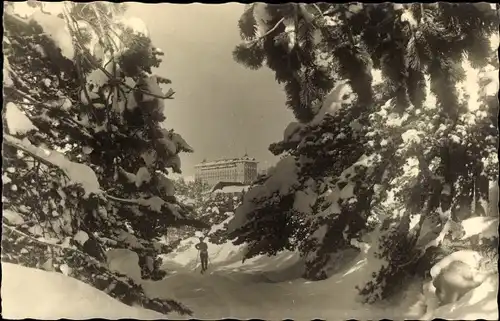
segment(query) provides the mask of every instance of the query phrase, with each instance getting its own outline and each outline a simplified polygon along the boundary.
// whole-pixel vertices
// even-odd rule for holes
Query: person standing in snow
[[[201,263],[202,266],[201,273],[203,273],[207,270],[208,266],[208,247],[206,243],[204,242],[204,238],[202,237],[200,237],[200,243],[196,244],[195,247],[199,252]]]

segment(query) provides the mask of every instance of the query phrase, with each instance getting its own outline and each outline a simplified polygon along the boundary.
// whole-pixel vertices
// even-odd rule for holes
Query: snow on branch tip
[[[95,172],[89,167],[83,164],[72,162],[59,152],[47,150],[33,145],[26,139],[21,140],[10,135],[4,135],[4,142],[9,145],[25,152],[45,163],[56,167],[62,170],[72,183],[78,184],[82,186],[85,192],[85,197],[87,197],[91,194],[101,194],[100,186]]]

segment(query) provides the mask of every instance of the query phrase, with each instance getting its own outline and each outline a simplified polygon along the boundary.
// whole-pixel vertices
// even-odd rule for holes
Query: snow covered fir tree
[[[90,3],[30,1],[4,3],[4,70],[2,198],[2,316],[14,319],[102,318],[171,319],[363,319],[498,319],[498,113],[499,65],[498,61],[500,6],[486,3],[340,3],[224,4],[220,6],[94,2]],[[256,164],[205,162],[206,167],[193,166],[197,159],[229,157],[245,147],[268,169],[255,176]]]
[[[488,213],[489,183],[496,184],[498,177],[498,101],[497,97],[498,43],[491,43],[492,35],[498,40],[498,8],[487,3],[465,4],[439,2],[422,4],[363,4],[359,3],[331,4],[249,4],[241,17],[239,27],[243,41],[233,52],[235,60],[251,69],[266,67],[273,71],[277,82],[284,85],[288,105],[298,120],[286,128],[282,141],[271,145],[269,150],[283,157],[274,170],[250,189],[229,225],[231,237],[236,244],[248,244],[246,259],[262,254],[273,255],[285,250],[298,250],[306,261],[305,277],[314,280],[327,278],[346,252],[364,241],[370,243],[374,259],[373,278],[359,288],[366,301],[373,302],[387,298],[401,290],[401,282],[419,274],[423,276],[437,259],[460,248],[453,236],[461,235],[459,226],[469,219],[487,220],[499,213]],[[488,250],[496,253],[498,240],[496,235]],[[478,248],[478,244],[467,242],[467,248]]]
[[[3,212],[2,261],[37,268],[57,271],[90,284],[129,305],[136,304],[163,313],[175,310],[186,314],[190,311],[175,301],[147,298],[140,285],[129,278],[109,270],[106,264],[106,251],[115,248],[125,248],[137,253],[143,279],[161,279],[166,272],[159,270],[158,254],[167,253],[171,247],[158,242],[170,227],[180,227],[186,225],[205,226],[193,217],[193,209],[176,199],[172,182],[165,176],[170,171],[181,174],[179,153],[193,151],[180,135],[162,126],[165,101],[171,102],[174,94],[171,88],[165,94],[159,86],[171,83],[168,79],[152,74],[152,68],[159,66],[163,52],[151,44],[144,22],[121,17],[126,7],[99,2],[84,4],[75,3],[55,4],[34,2],[28,19],[16,13],[15,4],[6,3],[4,19],[4,98],[2,114],[4,126],[3,175]]]

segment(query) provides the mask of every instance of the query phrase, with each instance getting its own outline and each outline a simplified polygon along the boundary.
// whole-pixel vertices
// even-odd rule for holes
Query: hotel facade
[[[205,161],[195,166],[195,180],[202,181],[210,186],[214,186],[218,183],[222,182],[241,183],[239,184],[249,185],[257,178],[258,174],[257,166],[258,162],[253,158],[246,156],[241,158],[227,159],[207,162]]]

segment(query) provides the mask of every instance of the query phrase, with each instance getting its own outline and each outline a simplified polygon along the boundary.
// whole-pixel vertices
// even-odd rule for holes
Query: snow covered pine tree
[[[364,236],[372,236],[373,280],[361,280],[360,291],[368,302],[384,299],[399,290],[402,278],[414,275],[416,267],[429,249],[440,245],[452,225],[470,217],[486,215],[489,182],[498,178],[497,146],[498,84],[498,8],[487,3],[441,3],[428,4],[326,4],[287,4],[271,5],[260,3],[248,5],[239,22],[243,43],[234,48],[234,59],[252,69],[259,69],[264,63],[274,72],[277,82],[284,84],[288,107],[292,109],[299,122],[288,125],[282,142],[271,145],[270,149],[275,155],[284,154],[274,170],[249,190],[228,227],[235,244],[248,243],[247,258],[260,254],[274,254],[285,249],[299,250],[306,262],[306,278],[325,279],[335,259]]]
[[[190,313],[189,309],[174,301],[148,298],[140,285],[123,275],[109,270],[106,261],[106,251],[115,248],[130,249],[139,255],[143,278],[161,279],[157,254],[168,252],[170,247],[158,242],[169,227],[187,225],[206,226],[191,216],[193,210],[176,200],[172,183],[162,172],[172,171],[181,173],[179,152],[192,152],[192,148],[177,133],[162,127],[165,99],[172,99],[173,91],[162,92],[160,85],[171,83],[167,79],[151,74],[151,69],[160,65],[162,52],[152,45],[143,21],[132,18],[123,18],[124,6],[100,2],[88,3],[6,2],[4,18],[4,100],[2,114],[4,128],[3,175],[2,261],[60,272],[89,284],[129,305],[138,305],[163,313],[174,311]]]

